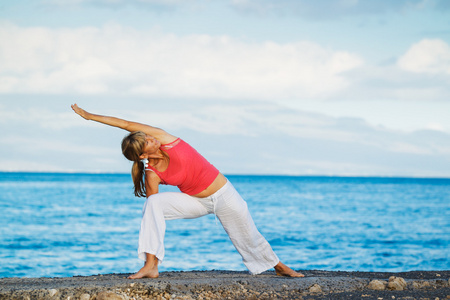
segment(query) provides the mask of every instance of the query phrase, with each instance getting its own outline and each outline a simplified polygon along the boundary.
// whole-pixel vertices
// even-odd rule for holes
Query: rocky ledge
[[[424,299],[437,300],[450,299],[450,271],[416,271],[400,273],[358,272],[325,271],[311,270],[301,272],[307,276],[303,278],[287,278],[276,276],[274,272],[268,272],[255,276],[250,275],[246,272],[220,271],[162,272],[158,279],[148,279],[130,280],[125,278],[130,274],[116,274],[63,278],[0,278],[0,299],[37,299],[94,300],[110,299],[114,300],[137,299],[316,299],[390,299]]]

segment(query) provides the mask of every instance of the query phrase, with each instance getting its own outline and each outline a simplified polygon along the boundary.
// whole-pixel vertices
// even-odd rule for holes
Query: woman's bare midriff
[[[201,192],[195,195],[192,197],[203,198],[213,195],[215,193],[224,186],[227,182],[227,180],[223,174],[222,175],[220,172],[211,185]]]

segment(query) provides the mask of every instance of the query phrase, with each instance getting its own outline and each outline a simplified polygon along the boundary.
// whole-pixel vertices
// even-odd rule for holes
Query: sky
[[[123,118],[159,127],[187,141],[225,174],[261,174],[358,176],[450,177],[450,1],[439,0],[192,0],[15,0],[0,3],[0,171],[73,172],[129,172],[131,165],[121,154],[120,142],[127,132],[82,119],[71,111],[70,105],[74,103],[91,112]]]

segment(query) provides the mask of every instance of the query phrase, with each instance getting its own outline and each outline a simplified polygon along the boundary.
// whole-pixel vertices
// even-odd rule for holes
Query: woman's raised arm
[[[126,130],[130,132],[141,131],[156,138],[160,143],[164,144],[172,142],[178,138],[174,136],[159,128],[154,127],[149,125],[139,123],[125,120],[119,118],[94,114],[88,112],[81,108],[76,104],[71,105],[71,106],[75,113],[76,113],[85,119],[94,121],[111,126],[120,128]]]

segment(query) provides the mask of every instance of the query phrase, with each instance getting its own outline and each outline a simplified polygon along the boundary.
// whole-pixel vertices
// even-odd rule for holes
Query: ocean
[[[247,202],[256,225],[272,246],[282,262],[294,269],[305,270],[382,271],[390,272],[420,270],[450,270],[450,179],[269,176],[226,175]],[[59,277],[116,273],[131,273],[137,271],[144,263],[137,258],[138,235],[144,198],[134,198],[130,174],[9,173],[0,173],[0,277]],[[166,252],[165,260],[160,266],[160,271],[223,270],[246,270],[239,255],[218,221],[210,215],[198,219],[168,221],[165,240]],[[161,186],[160,191],[178,191],[173,187]]]

